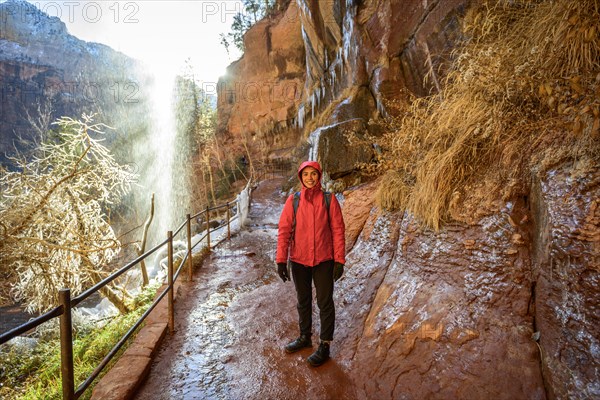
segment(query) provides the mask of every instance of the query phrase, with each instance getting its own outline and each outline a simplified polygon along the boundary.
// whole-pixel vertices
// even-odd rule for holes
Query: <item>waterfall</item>
[[[151,109],[151,113],[148,117],[148,133],[137,141],[131,144],[133,155],[139,168],[140,181],[137,189],[136,206],[138,213],[138,219],[142,221],[146,218],[150,205],[150,194],[155,193],[155,214],[149,233],[149,238],[146,248],[165,239],[168,230],[175,230],[184,219],[189,210],[189,197],[187,185],[187,175],[189,151],[182,136],[183,132],[178,132],[178,123],[176,119],[175,88],[176,78],[175,73],[162,72],[154,74],[152,85],[147,90]]]
[[[174,77],[157,75],[152,98],[153,113],[152,117],[151,146],[153,151],[150,156],[154,158],[155,162],[150,170],[145,175],[148,185],[148,189],[155,193],[156,226],[158,235],[162,232],[173,229],[174,223],[170,210],[170,204],[173,193],[173,178],[172,174],[176,142],[176,127],[173,112],[173,106],[172,102],[174,85]]]

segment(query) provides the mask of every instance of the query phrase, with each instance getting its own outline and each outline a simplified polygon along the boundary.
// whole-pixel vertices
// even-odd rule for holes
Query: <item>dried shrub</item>
[[[407,174],[402,174],[394,170],[389,170],[385,174],[379,187],[376,193],[376,203],[379,207],[384,209],[401,210],[407,209],[406,208],[410,191],[411,183],[405,181]]]
[[[390,209],[404,205],[426,225],[436,229],[452,215],[461,214],[449,208],[462,206],[457,200],[475,179],[494,179],[496,188],[512,180],[524,179],[533,170],[567,160],[587,159],[600,161],[599,118],[600,98],[600,16],[598,2],[593,0],[544,2],[527,0],[513,1],[504,0],[484,3],[465,14],[463,24],[466,40],[454,53],[454,60],[440,93],[426,98],[413,99],[401,116],[388,120],[388,131],[380,141],[383,150],[376,165],[370,165],[371,171],[380,173],[392,169],[405,176],[385,179],[379,196]],[[415,183],[408,187],[394,188],[390,182]]]
[[[35,157],[31,160],[13,159],[18,168],[14,171],[0,171],[0,267],[15,271],[17,278],[12,291],[15,300],[27,302],[27,311],[45,311],[58,304],[58,290],[69,286],[75,295],[111,274],[110,263],[122,247],[109,222],[110,207],[120,202],[137,178],[129,166],[118,164],[106,147],[101,144],[105,125],[93,122],[93,117],[84,115],[81,121],[62,116],[55,124],[59,127],[54,138],[41,144]],[[100,290],[122,313],[128,309],[124,299],[126,292],[122,290],[122,295],[109,285]]]

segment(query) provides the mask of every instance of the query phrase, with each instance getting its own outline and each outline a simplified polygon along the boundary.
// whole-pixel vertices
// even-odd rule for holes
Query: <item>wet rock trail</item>
[[[137,400],[182,399],[351,399],[356,397],[353,385],[342,365],[336,361],[336,347],[332,348],[332,360],[318,368],[311,368],[305,360],[314,349],[305,349],[290,356],[283,351],[283,346],[298,335],[294,288],[291,282],[282,283],[276,274],[273,261],[276,247],[277,222],[286,197],[279,190],[283,181],[279,178],[261,182],[254,192],[248,223],[243,231],[218,246],[195,274],[193,283],[181,287],[187,292],[176,305],[176,333],[166,339],[153,365],[149,376],[136,396]],[[315,331],[319,331],[315,305]],[[313,344],[319,338],[313,334]]]

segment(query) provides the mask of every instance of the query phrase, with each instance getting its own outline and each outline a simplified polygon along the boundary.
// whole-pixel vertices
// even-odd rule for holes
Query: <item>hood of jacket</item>
[[[298,177],[302,185],[302,191],[306,190],[310,190],[313,191],[318,190],[320,191],[322,187],[321,184],[322,173],[322,169],[319,163],[315,161],[306,161],[302,163],[298,169]],[[314,187],[310,189],[306,188],[306,187],[302,181],[302,170],[306,168],[307,167],[311,167],[316,169],[319,175],[319,178],[317,183]]]

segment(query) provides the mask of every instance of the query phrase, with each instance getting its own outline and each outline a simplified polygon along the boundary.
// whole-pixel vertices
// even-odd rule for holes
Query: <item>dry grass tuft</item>
[[[394,170],[388,170],[384,176],[381,183],[378,188],[375,199],[377,204],[380,208],[394,210],[405,210],[407,206],[411,185],[412,187],[412,182],[406,182],[407,174],[402,174]]]
[[[501,187],[503,183],[526,178],[532,170],[567,160],[590,159],[600,163],[600,16],[598,0],[561,0],[550,2],[527,0],[487,2],[465,14],[463,25],[468,40],[454,54],[454,63],[445,81],[442,92],[432,97],[415,99],[406,107],[403,117],[390,120],[387,134],[379,142],[384,150],[377,164],[369,166],[372,172],[397,171],[386,176],[378,194],[382,206],[391,209],[406,207],[428,226],[437,229],[452,215],[461,214],[450,208],[462,206],[457,200],[476,179],[496,179],[490,187]]]

